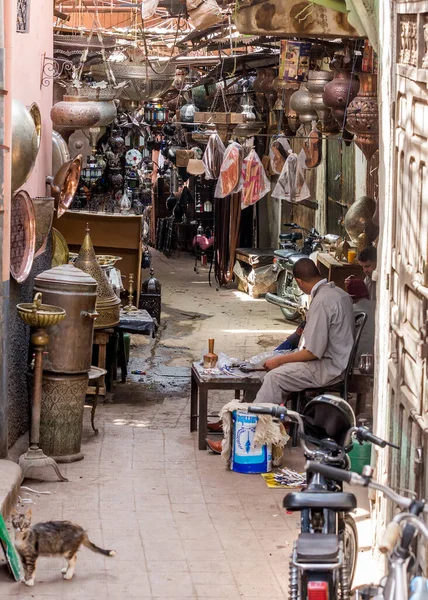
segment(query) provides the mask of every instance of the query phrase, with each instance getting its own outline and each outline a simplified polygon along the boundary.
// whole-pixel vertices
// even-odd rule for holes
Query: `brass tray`
[[[26,280],[30,273],[34,259],[36,243],[36,226],[35,213],[32,201],[28,193],[24,190],[20,190],[14,195],[11,210],[11,234],[10,257],[10,271],[12,276],[19,284]]]
[[[65,239],[61,233],[57,229],[53,228],[52,230],[53,236],[53,243],[52,264],[52,268],[58,266],[69,263],[69,250],[68,245]]]

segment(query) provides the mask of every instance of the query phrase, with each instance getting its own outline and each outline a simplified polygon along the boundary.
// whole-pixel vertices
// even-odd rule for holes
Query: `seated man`
[[[376,294],[376,282],[372,278],[373,272],[376,268],[377,264],[377,252],[376,248],[372,246],[368,246],[358,254],[357,258],[359,263],[361,266],[366,277],[365,276],[364,282],[367,287],[369,294],[369,300],[376,302],[377,299]],[[345,284],[346,284],[356,277],[352,275],[345,280]]]
[[[293,273],[297,283],[303,292],[311,296],[310,305],[306,315],[306,324],[297,350],[268,359],[264,366],[268,372],[264,377],[262,385],[254,402],[282,404],[284,394],[311,388],[321,387],[340,379],[347,366],[354,339],[355,321],[351,298],[346,292],[321,277],[315,264],[310,258],[302,258],[294,265]],[[221,442],[207,440],[209,448],[216,453],[221,453]]]
[[[375,314],[376,303],[369,299],[369,292],[366,285],[363,280],[354,278],[345,282],[347,291],[353,302],[354,313],[363,312],[367,314],[367,319],[361,334],[355,364],[358,366],[361,354],[369,354],[374,355]]]
[[[351,299],[347,293],[321,277],[315,263],[309,258],[300,259],[294,266],[293,273],[297,283],[303,292],[311,296],[310,305],[306,315],[306,323],[298,350],[266,360],[265,368],[269,371],[264,378],[263,383],[254,402],[282,403],[284,393],[298,391],[308,388],[322,387],[339,379],[346,368],[353,345],[355,322]]]

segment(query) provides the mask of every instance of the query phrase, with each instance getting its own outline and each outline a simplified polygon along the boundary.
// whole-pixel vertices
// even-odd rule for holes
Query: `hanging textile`
[[[215,247],[214,266],[215,278],[219,286],[224,286],[232,281],[236,250],[239,241],[241,214],[241,203],[240,194],[234,194],[226,200],[215,198]]]
[[[214,194],[215,198],[223,198],[239,191],[242,187],[242,182],[241,177],[243,158],[243,149],[241,145],[236,142],[230,142],[225,151],[217,183]]]
[[[210,135],[207,146],[202,158],[205,169],[205,179],[218,179],[225,151],[225,146],[216,132]]]
[[[243,181],[241,207],[243,209],[254,204],[263,197],[270,191],[270,182],[266,174],[260,158],[253,148],[247,158],[243,161],[242,172],[242,177]]]

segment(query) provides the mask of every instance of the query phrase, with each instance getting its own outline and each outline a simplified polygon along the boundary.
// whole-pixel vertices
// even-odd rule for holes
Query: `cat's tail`
[[[102,554],[106,556],[116,556],[116,551],[114,550],[107,550],[99,547],[90,541],[87,535],[85,535],[84,540],[83,538],[82,544],[93,552]]]

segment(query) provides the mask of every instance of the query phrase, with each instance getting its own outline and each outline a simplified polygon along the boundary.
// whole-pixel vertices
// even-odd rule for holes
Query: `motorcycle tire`
[[[302,305],[304,295],[298,286],[294,278],[292,280],[291,285],[287,285],[287,271],[283,270],[279,275],[277,281],[277,295],[280,297],[300,305]],[[299,311],[292,308],[280,307],[282,313],[286,320],[295,321],[302,318],[301,314]]]
[[[344,527],[343,544],[345,557],[348,563],[350,587],[352,586],[352,583],[355,573],[358,555],[358,535],[357,528],[354,518],[349,514],[345,514],[344,519]]]

